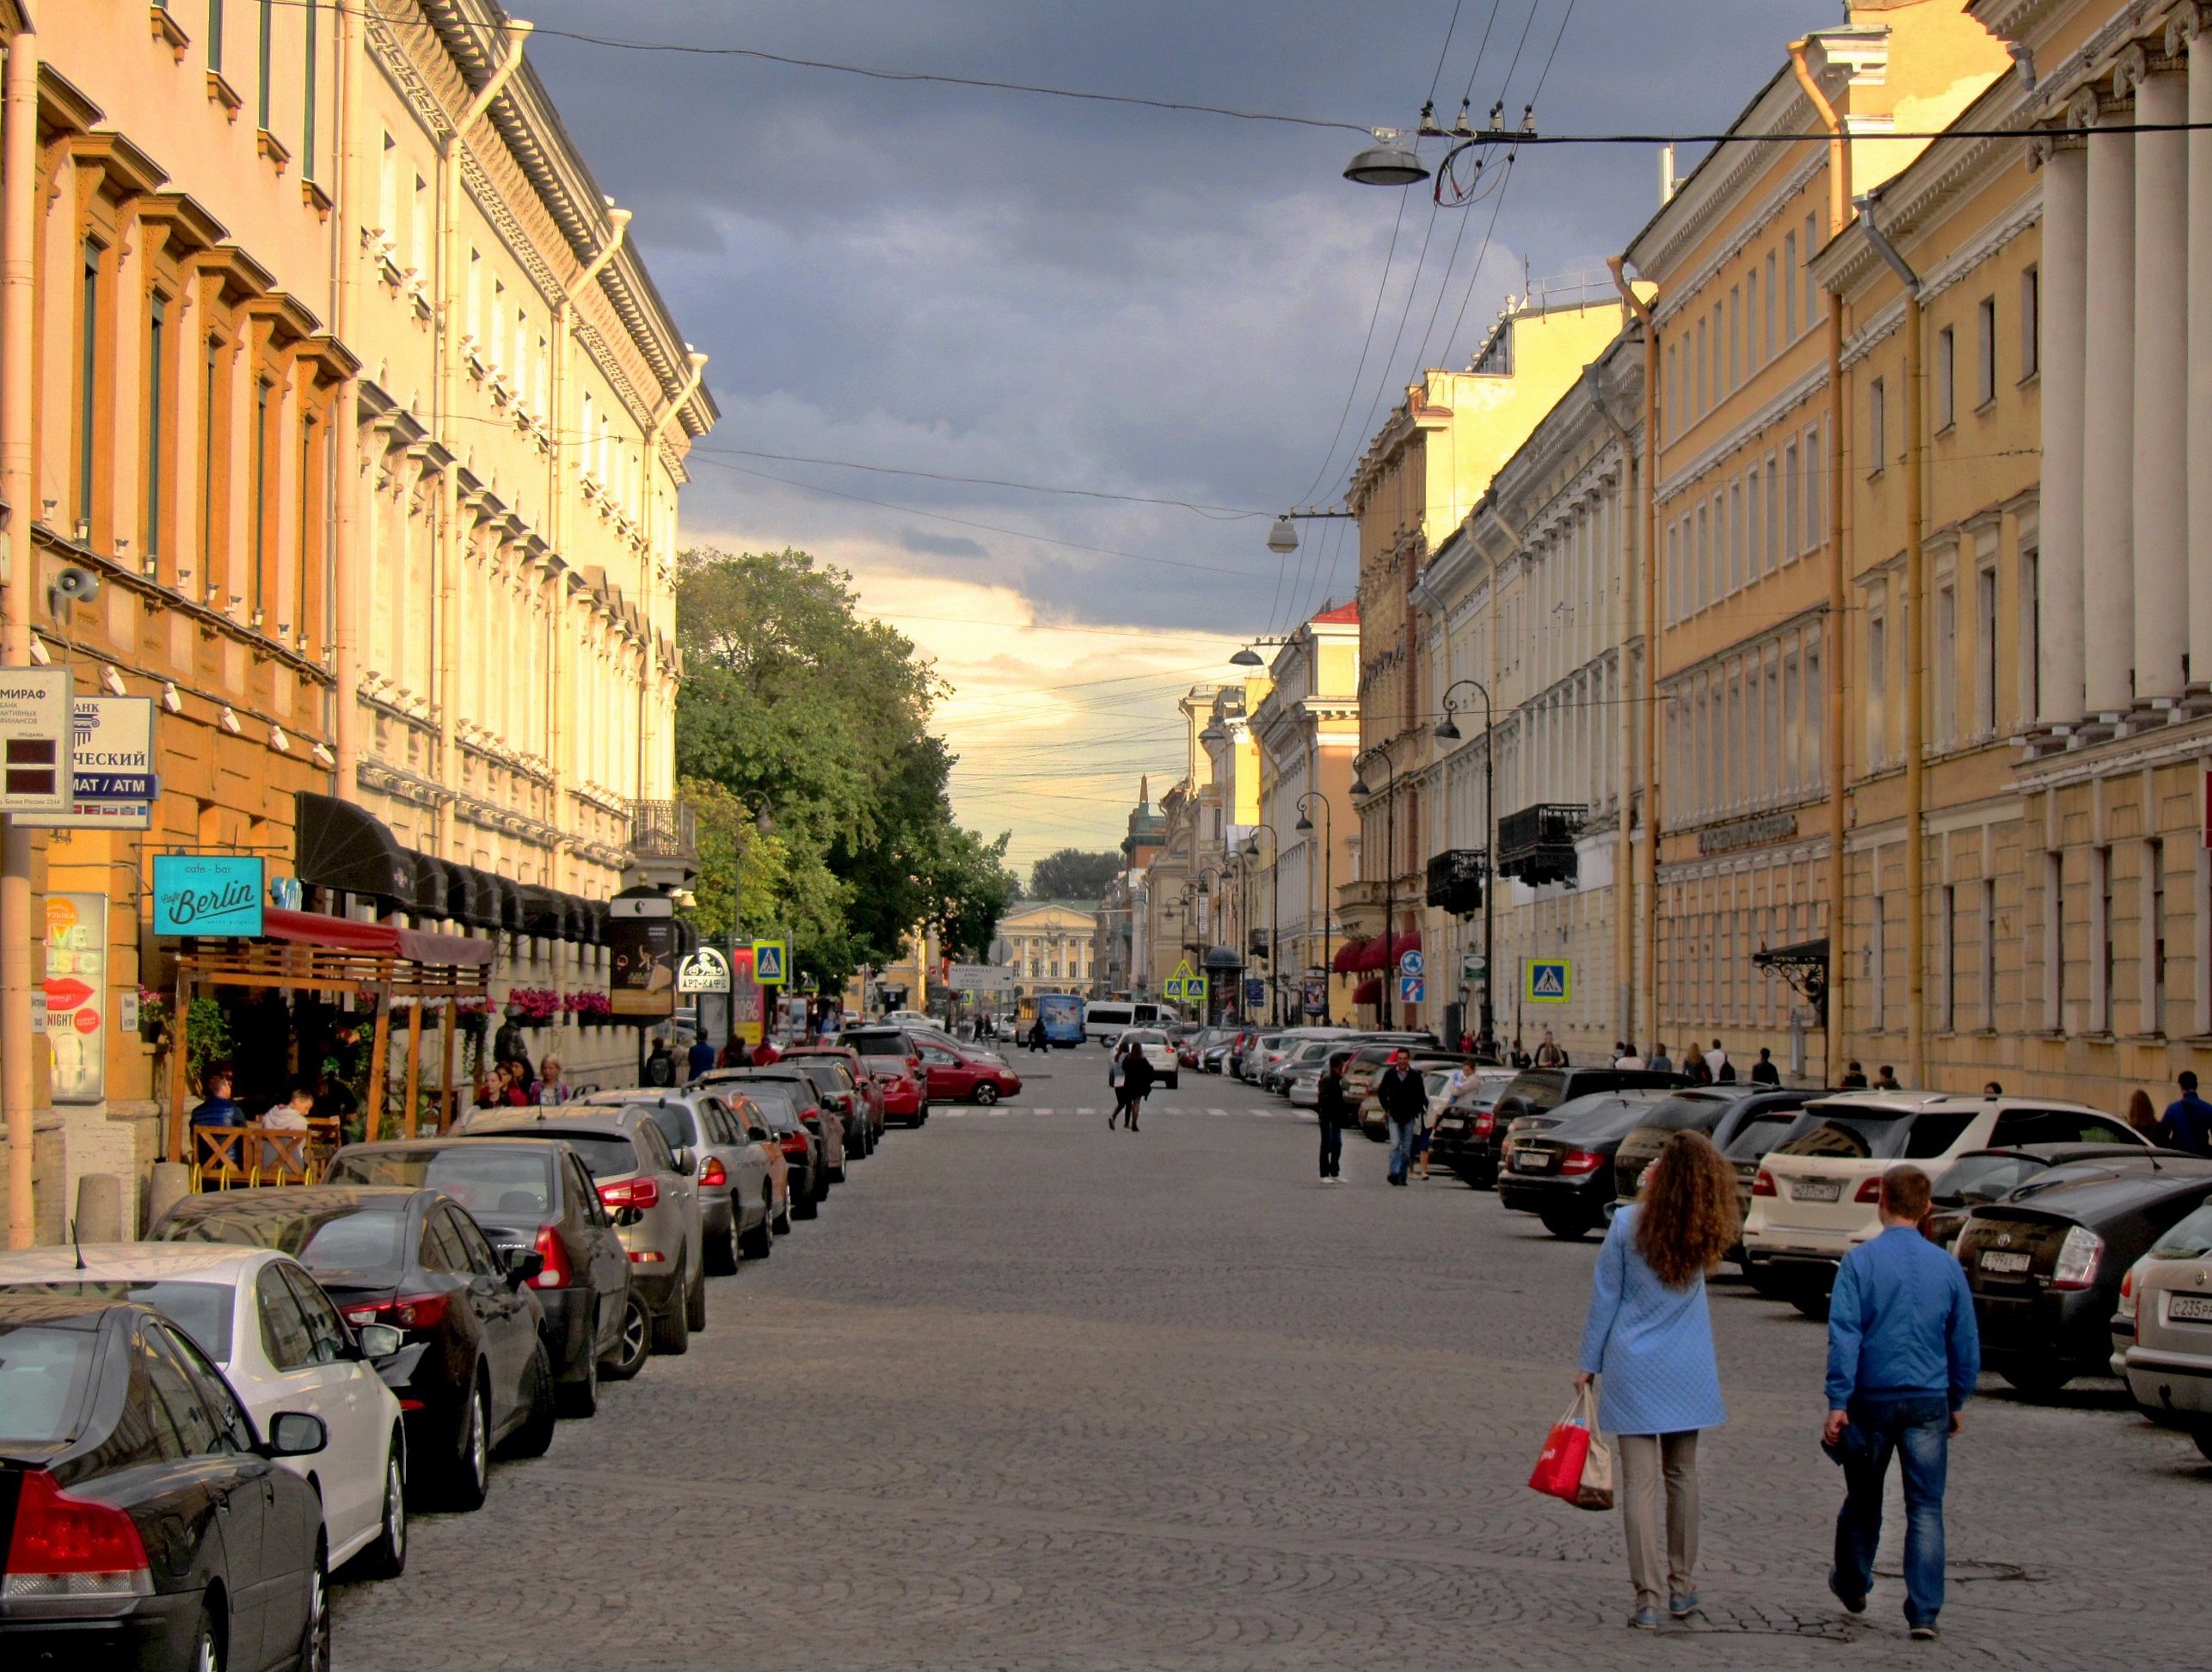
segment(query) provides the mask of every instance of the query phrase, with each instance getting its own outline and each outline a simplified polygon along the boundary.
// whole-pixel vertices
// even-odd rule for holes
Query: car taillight
[[[1854,1194],[1853,1200],[1859,1204],[1879,1204],[1881,1180],[1878,1175],[1868,1178],[1862,1183]]]
[[[642,1209],[656,1206],[660,1198],[657,1180],[641,1177],[631,1180],[600,1185],[598,1190],[604,1206],[611,1209],[633,1208]]]
[[[152,1588],[147,1555],[135,1522],[126,1512],[113,1506],[70,1496],[46,1470],[34,1470],[22,1475],[5,1564],[4,1595],[9,1600],[151,1595]]]
[[[2061,1289],[2085,1289],[2091,1286],[2104,1247],[2103,1239],[2083,1226],[2071,1226],[2061,1245],[2053,1275],[2053,1287]]]
[[[406,1297],[345,1309],[345,1318],[357,1326],[366,1324],[386,1323],[403,1330],[431,1330],[443,1324],[449,1297],[444,1293],[428,1294]]]
[[[1604,1158],[1599,1153],[1580,1149],[1569,1149],[1559,1162],[1559,1171],[1564,1174],[1586,1174],[1594,1171],[1602,1165]]]
[[[541,1270],[530,1280],[531,1286],[543,1289],[557,1289],[568,1288],[575,1276],[556,1226],[549,1224],[539,1228],[534,1247],[544,1261]]]
[[[727,1171],[719,1159],[710,1155],[706,1159],[700,1174],[700,1183],[704,1186],[725,1186],[728,1183]]]
[[[1773,1176],[1768,1170],[1760,1167],[1756,1175],[1752,1192],[1754,1197],[1778,1197],[1778,1190]]]
[[[807,1154],[808,1147],[804,1135],[797,1133],[788,1133],[780,1135],[778,1140],[779,1146],[787,1158],[803,1159]]]
[[[1481,1111],[1476,1115],[1473,1123],[1473,1132],[1476,1136],[1484,1138],[1493,1135],[1495,1129],[1495,1116],[1492,1111]]]
[[[2132,1324],[2139,1321],[2139,1306],[2135,1281],[2135,1273],[2132,1267],[2123,1276],[2120,1289],[2117,1312]]]

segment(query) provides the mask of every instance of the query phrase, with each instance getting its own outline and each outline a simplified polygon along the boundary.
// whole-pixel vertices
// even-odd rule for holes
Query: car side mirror
[[[757,1142],[773,1142],[773,1136],[766,1128],[754,1128],[749,1129],[747,1134],[748,1140]]]
[[[697,1158],[693,1150],[687,1146],[674,1150],[673,1159],[677,1173],[689,1177],[696,1173],[697,1165]]]
[[[514,1248],[507,1251],[506,1267],[506,1280],[510,1289],[518,1289],[543,1271],[544,1265],[544,1256],[535,1248]]]
[[[277,1413],[271,1420],[268,1441],[264,1449],[272,1459],[313,1455],[323,1452],[328,1445],[328,1428],[321,1418],[308,1413],[286,1411]]]
[[[389,1325],[371,1324],[358,1326],[356,1334],[362,1358],[372,1361],[388,1357],[399,1352],[404,1344],[404,1333],[396,1326]]]

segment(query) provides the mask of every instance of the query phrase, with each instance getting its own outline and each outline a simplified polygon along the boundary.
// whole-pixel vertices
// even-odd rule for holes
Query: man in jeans
[[[1914,1639],[1934,1639],[1944,1594],[1944,1507],[1948,1438],[1960,1431],[1959,1411],[1975,1386],[1981,1364],[1971,1295],[1957,1259],[1921,1235],[1918,1226],[1930,1208],[1931,1183],[1920,1168],[1899,1165],[1882,1176],[1879,1200],[1880,1233],[1844,1258],[1831,1297],[1826,1391],[1828,1411],[1822,1444],[1846,1471],[1846,1497],[1837,1522],[1829,1588],[1852,1614],[1865,1610],[1879,1535],[1883,1485],[1892,1453],[1901,1457],[1907,1518],[1904,1555],[1905,1615]]]
[[[1405,1186],[1412,1154],[1415,1134],[1420,1130],[1429,1108],[1423,1078],[1410,1070],[1408,1054],[1402,1050],[1392,1053],[1386,1068],[1376,1083],[1376,1097],[1392,1128],[1388,1182],[1392,1186]]]

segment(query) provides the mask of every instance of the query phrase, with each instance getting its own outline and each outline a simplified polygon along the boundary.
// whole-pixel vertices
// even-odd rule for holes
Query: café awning
[[[392,907],[411,907],[415,901],[417,872],[413,856],[401,847],[387,826],[367,809],[331,796],[303,790],[295,793],[296,845],[295,874],[302,883],[373,898]]]

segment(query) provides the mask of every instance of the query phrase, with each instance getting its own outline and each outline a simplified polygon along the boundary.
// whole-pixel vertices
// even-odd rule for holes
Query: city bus
[[[1066,993],[1048,993],[1036,995],[1034,1001],[1035,1017],[1043,1023],[1047,1042],[1053,1047],[1066,1048],[1081,1043],[1084,1036],[1084,1002],[1079,996]]]

